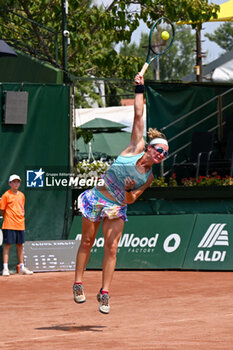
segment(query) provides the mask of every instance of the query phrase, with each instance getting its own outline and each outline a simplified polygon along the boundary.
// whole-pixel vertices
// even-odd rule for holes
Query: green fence
[[[123,233],[118,247],[116,268],[121,269],[180,269],[185,270],[189,269],[196,270],[233,270],[232,234],[233,230],[233,226],[232,215],[212,214],[187,214],[185,215],[169,215],[129,216],[129,220],[125,225]],[[104,239],[102,233],[102,227],[101,225],[98,234],[92,249],[89,262],[87,268],[92,269],[100,269],[102,264]],[[81,239],[81,216],[75,216],[70,233],[69,239]]]
[[[62,84],[64,77],[63,71],[55,67],[48,63],[43,62],[38,59],[24,53],[18,50],[15,50],[17,54],[17,58],[1,57],[0,74],[1,80],[7,82],[14,82],[12,83],[21,82],[26,82],[44,84]]]
[[[146,85],[147,111],[147,127],[162,129],[168,139],[172,139],[169,143],[169,151],[170,155],[178,149],[191,141],[192,133],[196,131],[205,131],[216,130],[216,141],[218,137],[219,116],[218,109],[218,100],[217,96],[224,93],[232,88],[232,84],[198,84],[192,83],[188,84],[178,83],[164,83],[148,82]],[[222,97],[222,110],[223,138],[228,131],[232,126],[232,108],[231,104],[233,96],[233,90]],[[187,147],[180,156],[180,161],[185,160],[189,155],[191,147]],[[168,156],[164,164],[165,171],[169,170],[173,160]],[[181,118],[179,122],[175,122]],[[175,137],[180,134],[178,138]],[[183,118],[186,114],[187,117]]]
[[[1,196],[9,187],[8,182],[9,175],[15,173],[19,175],[22,179],[21,190],[25,193],[26,199],[26,240],[47,240],[51,239],[56,240],[67,238],[68,233],[71,221],[71,191],[69,187],[63,190],[51,188],[51,189],[27,188],[26,183],[27,170],[37,171],[48,167],[70,171],[69,165],[70,159],[70,140],[69,136],[70,124],[70,91],[69,86],[61,85],[17,84],[4,83],[0,85],[0,94],[1,98],[0,103],[2,112],[3,95],[3,91],[18,91],[23,90],[28,92],[28,107],[27,124],[23,125],[10,125],[1,123],[0,134],[1,143],[0,152],[0,167],[1,171],[0,182],[0,192]],[[16,256],[14,247],[12,247],[10,262],[10,267],[16,265]]]

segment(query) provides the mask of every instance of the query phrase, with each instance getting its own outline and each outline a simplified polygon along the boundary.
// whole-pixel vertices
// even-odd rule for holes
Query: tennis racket
[[[174,27],[172,23],[169,19],[165,17],[161,17],[154,23],[150,31],[149,36],[149,41],[148,52],[147,56],[146,61],[139,74],[142,76],[144,75],[148,67],[151,63],[153,61],[158,57],[166,53],[171,47],[173,43],[175,36],[175,31]]]

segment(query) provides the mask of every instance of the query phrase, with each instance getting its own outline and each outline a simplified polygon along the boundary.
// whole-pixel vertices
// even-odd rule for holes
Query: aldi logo
[[[209,227],[198,245],[198,248],[203,248],[224,247],[229,246],[229,242],[228,231],[224,229],[226,225],[226,223],[212,223]],[[226,250],[221,250],[207,249],[205,250],[199,250],[196,256],[195,255],[194,261],[217,262],[222,262],[225,260],[226,254]]]
[[[27,170],[26,175],[26,186],[29,187],[37,188],[44,187],[44,172],[41,167],[39,170]]]
[[[213,223],[215,224],[211,224],[206,232],[198,246],[198,248],[209,248],[213,246],[229,246],[228,232],[225,230],[222,229],[226,226],[226,223],[222,224],[218,223],[218,224]]]

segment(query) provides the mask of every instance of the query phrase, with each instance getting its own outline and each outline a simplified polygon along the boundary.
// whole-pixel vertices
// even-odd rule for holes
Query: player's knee
[[[88,239],[83,240],[81,243],[82,248],[85,250],[89,250],[91,249],[94,242],[94,240],[88,238]]]
[[[117,253],[117,243],[114,242],[110,244],[105,244],[105,251],[107,251],[109,256],[115,257]]]

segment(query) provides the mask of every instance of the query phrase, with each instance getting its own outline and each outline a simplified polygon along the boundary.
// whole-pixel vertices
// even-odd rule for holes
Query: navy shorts
[[[18,230],[2,229],[3,235],[3,244],[23,244],[25,241],[25,231],[23,230]]]

